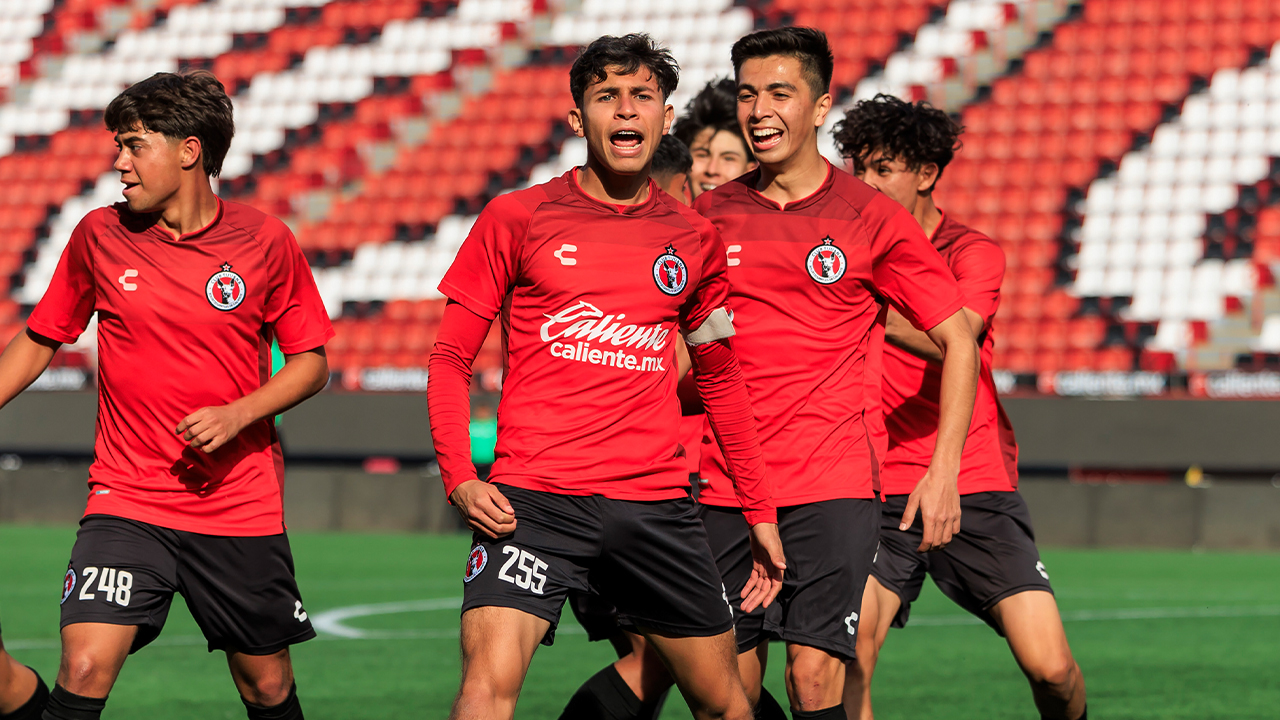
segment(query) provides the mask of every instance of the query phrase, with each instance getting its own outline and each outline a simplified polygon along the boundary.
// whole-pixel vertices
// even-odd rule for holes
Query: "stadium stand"
[[[729,73],[728,46],[750,29],[790,23],[823,27],[840,51],[834,88],[841,103],[885,91],[958,111],[969,130],[938,195],[941,207],[999,239],[1010,258],[995,363],[1013,373],[1143,369],[1165,372],[1273,366],[1280,351],[1280,306],[1271,265],[1280,261],[1280,125],[1280,62],[1270,50],[1280,36],[1280,12],[1261,0],[1013,0],[659,1],[635,7],[595,0],[562,4],[541,0],[161,0],[33,0],[0,9],[0,283],[12,298],[0,303],[0,328],[6,339],[21,327],[22,311],[40,298],[74,224],[88,210],[119,198],[99,110],[123,86],[157,71],[192,65],[212,68],[235,95],[238,129],[219,192],[289,219],[306,251],[339,334],[330,348],[333,368],[424,367],[441,310],[435,287],[484,202],[502,192],[544,180],[581,161],[583,149],[560,120],[569,103],[564,72],[576,46],[602,34],[644,29],[672,48],[683,69],[677,108],[707,80]],[[477,365],[483,370],[501,364],[496,336]]]

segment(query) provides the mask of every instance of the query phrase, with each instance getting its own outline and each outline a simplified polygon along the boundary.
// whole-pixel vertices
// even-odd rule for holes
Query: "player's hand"
[[[517,527],[514,508],[495,486],[481,480],[468,480],[457,486],[450,495],[450,500],[470,529],[495,539],[513,533]]]
[[[741,610],[747,614],[759,606],[768,607],[781,590],[786,563],[777,523],[759,523],[750,527],[750,541],[752,556],[752,573],[741,593]]]
[[[208,454],[213,452],[233,439],[250,421],[232,405],[201,407],[179,422],[174,433],[179,435],[194,449],[200,450]]]
[[[941,473],[930,467],[909,497],[899,530],[907,530],[913,523],[918,509],[921,515],[923,530],[922,542],[917,551],[924,552],[941,549],[951,542],[953,535],[959,531],[961,511],[956,475]]]

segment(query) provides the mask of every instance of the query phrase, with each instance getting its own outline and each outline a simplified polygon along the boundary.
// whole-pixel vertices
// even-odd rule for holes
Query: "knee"
[[[252,704],[264,707],[274,707],[286,701],[293,686],[293,678],[279,671],[248,678],[245,678],[246,682],[240,688],[243,699]]]
[[[1063,655],[1036,663],[1025,670],[1029,680],[1036,687],[1055,695],[1068,696],[1076,682],[1079,670],[1071,655]]]
[[[792,698],[799,710],[808,711],[823,709],[831,705],[832,695],[838,700],[843,689],[842,674],[844,667],[842,660],[822,652],[806,652],[795,657],[788,672],[792,693]]]
[[[516,701],[520,691],[520,684],[518,680],[514,681],[486,673],[468,673],[463,677],[458,694],[458,706],[480,711],[476,716],[491,717],[509,717],[513,714]]]
[[[113,682],[116,670],[112,663],[90,652],[80,651],[65,654],[62,660],[62,672],[58,682],[69,692],[88,697],[102,697],[108,693]]]

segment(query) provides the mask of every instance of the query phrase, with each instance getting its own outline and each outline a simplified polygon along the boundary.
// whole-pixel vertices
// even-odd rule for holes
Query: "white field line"
[[[419,630],[361,630],[343,625],[344,620],[374,615],[458,609],[461,605],[461,598],[441,598],[429,600],[363,605],[337,608],[312,615],[313,626],[322,633],[320,640],[416,640],[457,639],[458,629]],[[1216,606],[1114,609],[1073,611],[1061,614],[1064,622],[1075,622],[1262,617],[1280,616],[1280,605],[1257,606]],[[912,616],[908,627],[982,625],[983,621],[969,614]],[[60,648],[58,639],[4,639],[5,650],[52,650]],[[157,638],[151,645],[166,646],[205,645],[207,640],[200,636],[173,636]],[[585,634],[584,630],[574,623],[560,625],[556,634]]]

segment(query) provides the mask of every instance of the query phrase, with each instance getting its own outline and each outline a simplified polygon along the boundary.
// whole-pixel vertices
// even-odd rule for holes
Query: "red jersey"
[[[261,536],[283,532],[283,468],[279,442],[271,419],[256,421],[211,455],[191,448],[174,430],[182,419],[201,407],[224,405],[259,389],[269,378],[271,341],[275,337],[284,353],[293,354],[319,348],[334,335],[307,261],[285,224],[248,206],[220,200],[217,217],[206,227],[176,239],[156,224],[156,216],[134,214],[122,203],[90,212],[75,228],[47,291],[27,322],[32,331],[62,343],[74,342],[97,312],[99,408],[86,514],[108,514],[179,530],[222,536]]]
[[[535,490],[570,495],[597,495],[624,500],[672,499],[687,495],[689,474],[681,444],[674,343],[683,341],[677,331],[694,331],[718,308],[726,306],[725,248],[710,223],[651,184],[648,200],[638,205],[621,206],[600,202],[581,189],[573,170],[549,182],[496,198],[486,206],[439,287],[442,293],[482,318],[501,317],[508,366],[498,413],[498,437],[489,481]]]
[[[965,443],[958,479],[959,494],[1017,489],[1017,448],[1012,426],[999,401],[991,370],[994,341],[992,322],[998,308],[1005,267],[1004,251],[990,238],[951,219],[946,213],[930,240],[953,273],[965,297],[964,306],[981,316],[984,324],[979,340],[981,347],[981,368],[970,429]],[[922,478],[932,458],[938,428],[941,368],[892,345],[884,346],[884,413],[890,440],[881,478],[884,494],[909,494]]]
[[[956,282],[911,215],[898,204],[852,176],[828,165],[828,177],[816,192],[783,208],[754,189],[759,170],[700,196],[694,206],[716,226],[727,244],[731,302],[737,333],[734,342],[756,417],[762,450],[778,507],[835,499],[872,497],[887,441],[881,414],[880,368],[885,302],[890,302],[918,327],[930,329],[962,308],[962,297]],[[701,503],[737,506],[721,457],[704,443]]]

